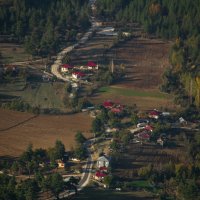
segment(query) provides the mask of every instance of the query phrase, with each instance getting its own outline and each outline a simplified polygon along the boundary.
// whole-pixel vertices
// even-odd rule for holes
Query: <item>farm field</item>
[[[73,51],[70,56],[71,58],[71,63],[74,65],[81,65],[91,60],[99,64],[103,62],[106,56],[104,53],[105,50],[112,46],[114,41],[116,38],[116,36],[104,36],[97,34],[96,34],[84,44],[83,44]]]
[[[133,106],[135,103],[140,110],[146,110],[154,108],[159,108],[157,109],[163,108],[174,109],[175,107],[171,96],[167,94],[163,93],[162,94],[159,90],[153,89],[146,89],[132,88],[124,87],[120,85],[111,85],[113,86],[104,87],[100,88],[99,92],[94,96],[90,99],[95,103],[101,103],[109,99],[126,105]]]
[[[83,113],[71,115],[67,115],[51,116],[43,115],[35,116],[31,114],[12,111],[0,109],[0,156],[11,156],[13,157],[18,156],[27,148],[28,144],[32,143],[34,148],[48,148],[54,146],[56,139],[61,140],[65,145],[66,149],[70,149],[74,144],[75,146],[74,136],[78,130],[82,131],[86,137],[91,137],[90,128],[91,130],[91,122],[92,120],[87,113]]]
[[[130,180],[128,179],[134,180],[135,178],[135,170],[152,163],[156,166],[158,166],[161,164],[166,164],[170,162],[175,163],[181,158],[179,154],[181,152],[181,148],[179,151],[178,148],[174,149],[169,149],[165,148],[163,149],[157,145],[148,143],[142,145],[139,143],[137,144],[129,144],[127,147],[126,151],[122,154],[116,167],[115,174],[125,179]]]
[[[172,109],[176,108],[175,107],[171,96],[160,92],[159,88],[162,83],[162,75],[163,73],[169,65],[168,58],[168,54],[171,44],[170,42],[166,42],[158,39],[138,38],[134,38],[129,41],[120,43],[115,47],[110,48],[116,39],[114,36],[102,36],[97,34],[85,44],[75,50],[71,56],[73,64],[82,64],[92,60],[100,64],[109,64],[112,59],[116,67],[123,65],[125,69],[125,77],[121,80],[110,87],[103,87],[90,99],[95,103],[101,103],[107,99],[110,99],[120,101],[128,105],[136,104],[141,109],[148,109],[166,107]]]
[[[115,65],[123,64],[125,66],[126,78],[119,84],[125,87],[145,89],[158,89],[162,82],[162,75],[165,70],[169,65],[168,56],[169,58],[169,50],[172,43],[164,41],[157,39],[152,39],[137,37],[139,38],[134,38],[129,41],[120,44],[116,47],[111,49],[108,53],[108,55],[113,57]]]

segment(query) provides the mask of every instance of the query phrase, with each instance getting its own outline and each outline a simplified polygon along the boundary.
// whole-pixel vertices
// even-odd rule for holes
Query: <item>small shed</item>
[[[108,168],[110,164],[110,160],[107,156],[103,155],[104,156],[100,156],[97,160],[97,168],[101,169],[99,168],[103,167],[107,167]]]

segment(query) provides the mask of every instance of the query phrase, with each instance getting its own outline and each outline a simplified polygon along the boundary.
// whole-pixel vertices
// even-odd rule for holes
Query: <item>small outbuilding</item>
[[[101,169],[99,168],[104,167],[108,168],[110,164],[110,159],[106,156],[104,155],[100,157],[97,159],[97,168]]]

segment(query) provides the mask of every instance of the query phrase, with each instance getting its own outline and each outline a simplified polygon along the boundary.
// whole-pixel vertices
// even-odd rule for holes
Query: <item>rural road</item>
[[[79,44],[83,44],[92,36],[93,32],[97,29],[98,25],[96,22],[91,20],[92,27],[91,25],[91,27],[84,35],[79,41],[79,42],[71,46],[67,47],[64,49],[59,53],[58,54],[55,61],[54,62],[51,66],[51,73],[57,77],[57,78],[62,80],[68,82],[70,81],[69,77],[65,76],[65,77],[62,76],[59,70],[60,65],[62,64],[62,60],[66,54],[70,52],[75,48],[79,46]],[[90,0],[90,5],[92,8],[95,4],[95,0]]]
[[[93,140],[88,140],[86,143],[86,147],[88,152],[88,156],[87,161],[83,174],[79,183],[79,184],[78,188],[80,189],[86,186],[89,182],[91,176],[92,170],[93,162],[90,150],[89,151],[89,146],[92,141]]]
[[[85,147],[86,147],[88,152],[88,156],[86,164],[84,168],[82,176],[77,187],[78,192],[79,191],[81,190],[86,186],[87,186],[90,180],[90,178],[92,174],[92,169],[94,161],[92,159],[91,153],[89,149],[90,145],[93,141],[95,139],[91,139],[87,141],[86,140]],[[61,193],[59,198],[61,199],[75,194],[75,192],[68,193],[68,191]],[[54,197],[50,199],[52,200],[56,199],[54,198]]]
[[[92,25],[91,27],[84,35],[79,41],[78,43],[71,46],[67,47],[60,52],[57,56],[56,59],[51,67],[51,73],[55,75],[58,79],[69,82],[70,81],[69,77],[63,77],[60,72],[59,69],[60,65],[62,64],[62,60],[66,54],[70,52],[80,44],[84,44],[89,38],[96,29],[97,29],[98,25],[95,21],[91,21]],[[88,156],[86,164],[80,181],[78,187],[78,191],[82,190],[84,187],[88,185],[92,172],[93,161],[92,158],[91,153],[89,149],[90,143],[92,142],[92,138],[91,140],[86,141],[85,145],[87,149],[88,153]],[[67,191],[60,194],[60,199],[63,198],[67,197],[71,195],[75,194],[75,192],[68,193]],[[92,8],[95,4],[95,0],[90,0],[90,5]]]

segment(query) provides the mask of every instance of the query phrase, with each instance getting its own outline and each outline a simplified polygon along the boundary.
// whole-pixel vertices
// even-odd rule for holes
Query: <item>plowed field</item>
[[[27,148],[28,144],[32,143],[34,148],[46,148],[53,147],[57,139],[62,141],[65,145],[66,149],[70,149],[71,146],[75,144],[74,136],[78,130],[82,131],[86,137],[90,137],[91,121],[90,117],[85,113],[76,114],[72,115],[50,116],[44,115],[35,116],[31,114],[23,113],[12,111],[0,109],[0,156],[17,156],[21,153]]]

